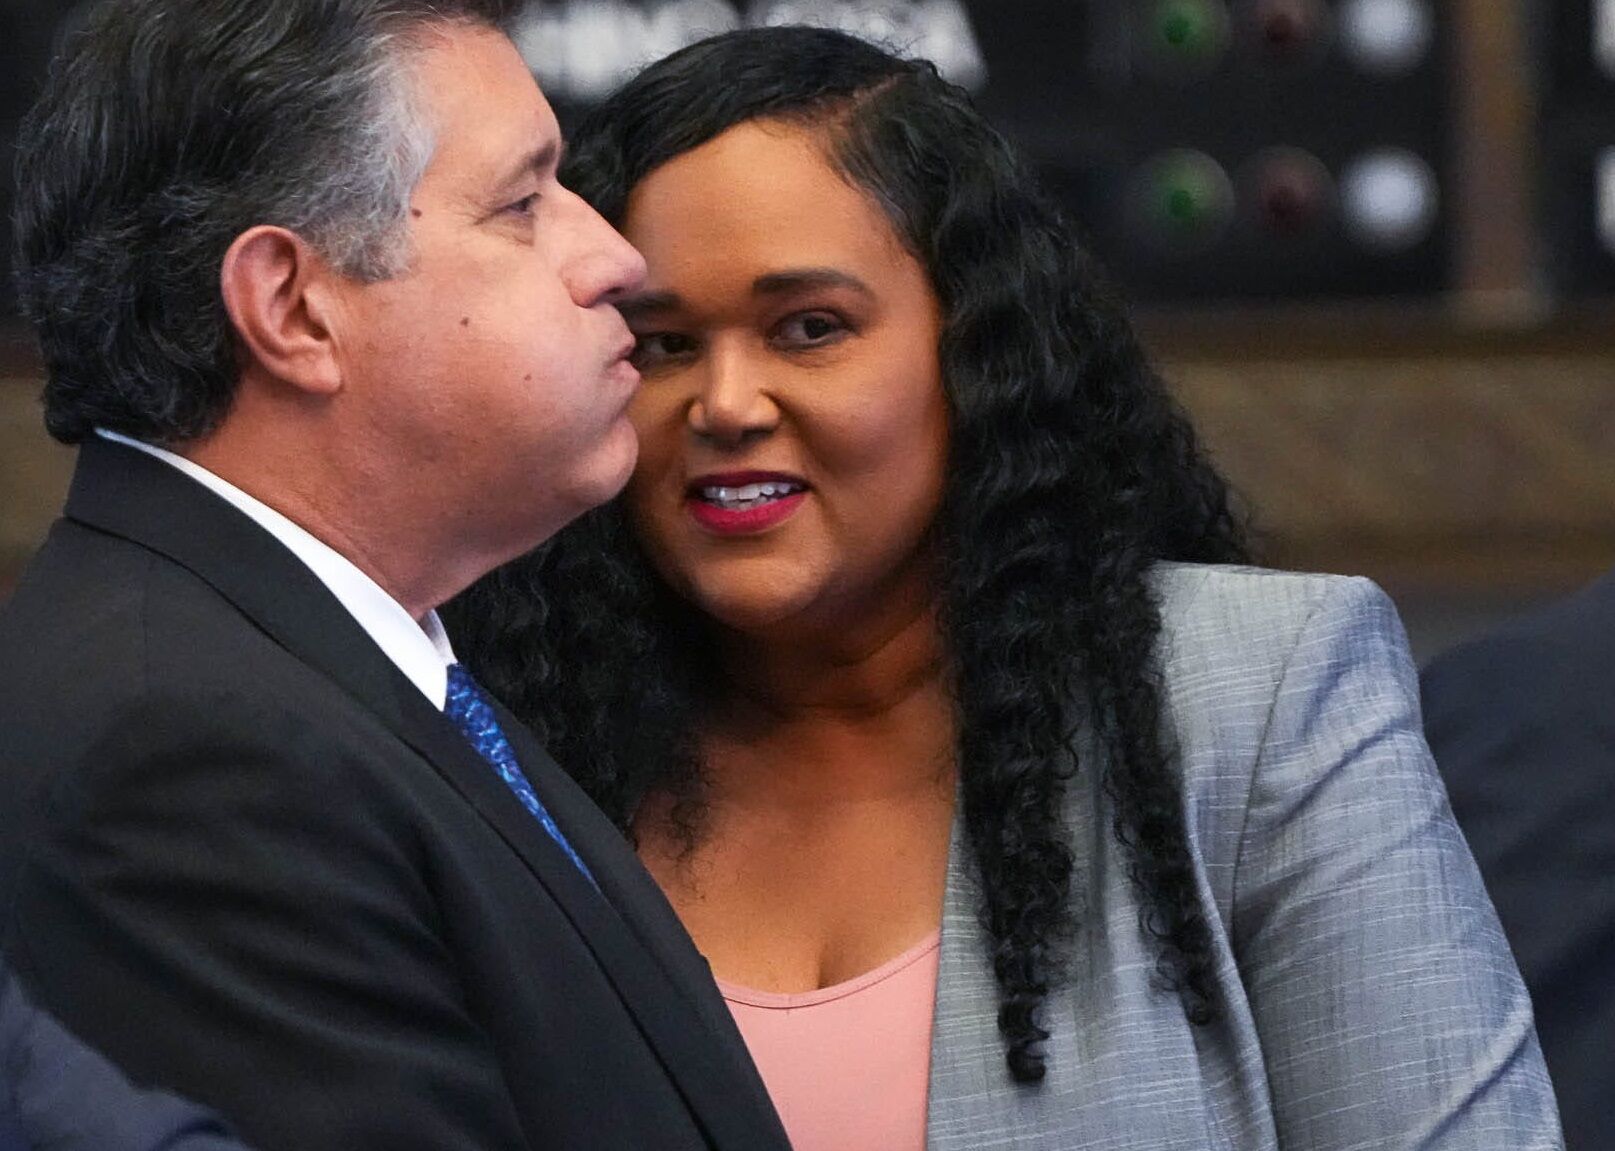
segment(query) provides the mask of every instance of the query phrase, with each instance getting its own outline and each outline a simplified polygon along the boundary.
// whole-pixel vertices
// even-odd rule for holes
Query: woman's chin
[[[762,639],[795,632],[811,607],[812,596],[792,593],[760,581],[749,581],[749,585],[695,588],[693,598],[698,609],[723,628]]]

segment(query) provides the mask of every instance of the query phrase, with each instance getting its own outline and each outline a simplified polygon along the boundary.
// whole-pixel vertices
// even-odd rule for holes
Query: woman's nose
[[[695,434],[723,443],[734,443],[770,431],[777,425],[779,412],[759,366],[739,352],[719,348],[708,358],[705,374],[688,410],[688,425]]]

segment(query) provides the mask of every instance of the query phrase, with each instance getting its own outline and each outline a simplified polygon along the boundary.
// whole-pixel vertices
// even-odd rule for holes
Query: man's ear
[[[298,389],[315,394],[334,394],[342,388],[342,375],[331,326],[336,303],[328,281],[335,273],[304,239],[284,228],[259,225],[239,235],[226,252],[221,269],[221,288],[225,306],[237,336],[248,355],[270,375]]]

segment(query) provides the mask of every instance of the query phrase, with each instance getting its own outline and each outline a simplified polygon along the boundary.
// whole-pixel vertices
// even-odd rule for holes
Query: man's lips
[[[632,354],[637,342],[630,336],[624,344],[620,345],[605,369],[607,377],[620,382],[628,389],[629,400],[637,390],[642,376],[632,361]]]

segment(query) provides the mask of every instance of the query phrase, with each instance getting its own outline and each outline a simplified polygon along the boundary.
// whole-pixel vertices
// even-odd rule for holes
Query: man
[[[46,1147],[61,1151],[245,1151],[211,1115],[161,1092],[141,1091],[131,1086],[116,1069],[65,1031],[52,1019],[33,1007],[4,964],[0,962],[0,1151],[28,1151]]]
[[[633,467],[631,339],[611,301],[643,278],[639,255],[555,179],[558,125],[502,27],[512,4],[483,0],[123,0],[103,6],[57,67],[23,133],[17,225],[21,295],[46,355],[46,426],[82,450],[67,508],[0,619],[0,885],[9,890],[8,954],[39,1002],[133,1076],[213,1106],[262,1149],[784,1148],[785,1138],[704,964],[626,845],[533,740],[456,666],[433,608],[620,489]]]
[[[1572,1151],[1608,1147],[1615,1138],[1615,1094],[1609,1089],[1615,1038],[1615,572],[1576,595],[1434,660],[1422,677],[1426,733],[1446,782],[1456,816],[1470,842],[1532,997],[1541,1043],[1561,1108],[1566,1144]]]

